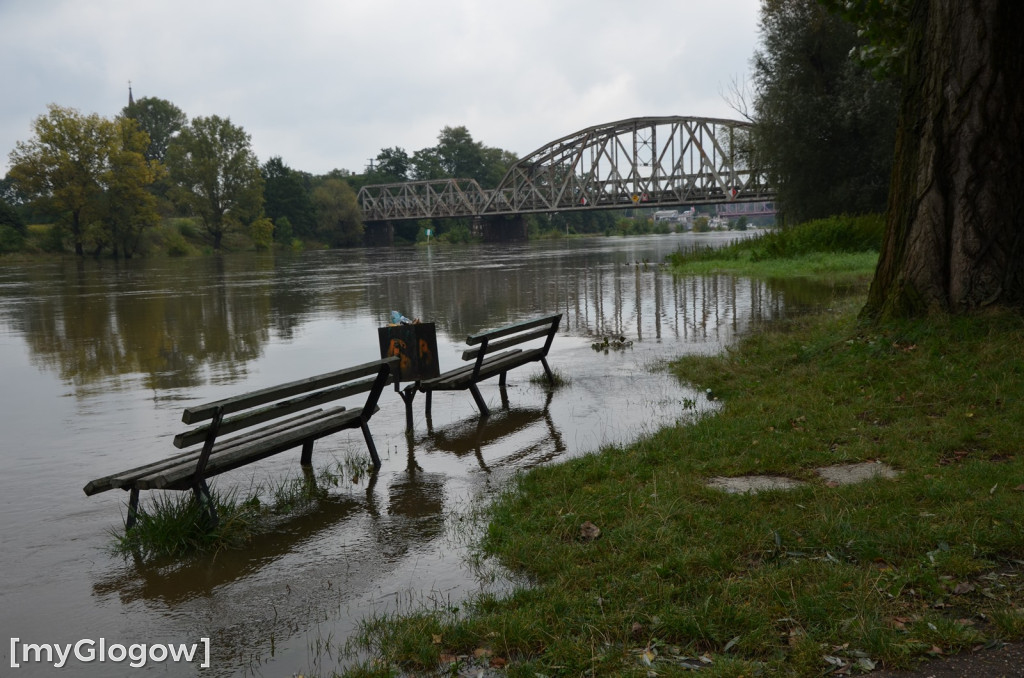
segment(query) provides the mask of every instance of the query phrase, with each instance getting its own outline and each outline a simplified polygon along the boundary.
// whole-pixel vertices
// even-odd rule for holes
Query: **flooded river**
[[[201,670],[199,654],[192,662],[148,661],[149,674],[228,676],[330,675],[335,649],[367,615],[422,605],[455,604],[485,586],[503,587],[502,577],[481,579],[465,558],[474,523],[467,516],[520,470],[635,439],[650,430],[695,416],[709,406],[704,398],[660,369],[666,360],[687,352],[716,352],[756,326],[816,301],[811,292],[726,276],[674,278],[658,265],[670,251],[699,242],[721,243],[729,234],[594,239],[509,245],[312,252],[292,255],[248,255],[123,263],[67,260],[0,265],[0,462],[0,574],[0,626],[5,646],[0,675],[112,676],[134,672],[110,645],[188,643],[208,639],[210,668]],[[542,369],[536,364],[510,372],[506,407],[494,382],[481,387],[494,413],[481,425],[469,393],[435,393],[430,425],[417,398],[414,437],[405,436],[404,404],[388,390],[370,426],[384,462],[379,474],[345,481],[313,510],[289,517],[246,549],[178,566],[140,565],[110,553],[111,531],[120,527],[126,494],[114,491],[87,498],[81,489],[89,479],[167,456],[184,407],[376,359],[378,331],[393,310],[437,324],[441,370],[456,367],[466,335],[542,314],[565,314],[548,361],[570,384],[552,391],[529,380]],[[246,488],[299,473],[297,450],[218,477],[218,488]],[[66,666],[22,661],[24,644],[93,642],[97,656],[102,638],[108,652],[105,662],[69,657]],[[367,455],[357,430],[318,441],[313,466]],[[625,351],[594,351],[593,342],[617,334],[633,342]]]

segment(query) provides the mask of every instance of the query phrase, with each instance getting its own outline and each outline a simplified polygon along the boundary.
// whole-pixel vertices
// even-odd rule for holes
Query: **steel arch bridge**
[[[776,197],[762,170],[751,165],[747,148],[752,124],[725,119],[674,116],[634,118],[587,128],[545,145],[514,164],[495,189],[485,189],[469,178],[368,185],[359,190],[358,199],[364,222],[453,217],[477,217],[554,212],[583,209],[619,209],[635,206],[653,207],[769,201]]]

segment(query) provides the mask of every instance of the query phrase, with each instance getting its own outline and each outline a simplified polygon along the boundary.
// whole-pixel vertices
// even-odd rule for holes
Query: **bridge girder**
[[[590,127],[547,144],[515,163],[494,190],[482,189],[474,180],[458,179],[364,186],[358,197],[365,221],[452,217],[474,217],[566,211],[580,209],[620,209],[633,206],[669,206],[773,200],[774,192],[768,185],[763,172],[749,165],[747,148],[752,124],[724,119],[674,116],[634,118]]]

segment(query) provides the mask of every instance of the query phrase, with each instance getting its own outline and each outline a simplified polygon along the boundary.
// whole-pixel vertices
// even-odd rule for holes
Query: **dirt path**
[[[876,671],[869,674],[870,678],[1024,678],[1024,643],[1009,643],[998,649],[984,650],[964,653],[945,659],[930,660],[913,670],[903,671]]]

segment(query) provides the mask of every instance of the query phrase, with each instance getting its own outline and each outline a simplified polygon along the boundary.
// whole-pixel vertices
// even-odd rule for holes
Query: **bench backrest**
[[[463,351],[462,360],[477,360],[477,370],[487,355],[523,344],[535,340],[543,338],[544,342],[541,355],[546,356],[558,329],[563,314],[558,314],[532,319],[504,327],[478,333],[467,337],[466,344],[476,347]]]
[[[211,422],[178,434],[174,439],[174,445],[181,449],[207,440],[211,432],[218,436],[232,433],[259,424],[302,412],[327,403],[364,392],[368,394],[363,406],[364,416],[373,414],[383,388],[391,381],[391,373],[398,359],[392,357],[251,392],[246,394],[186,408],[181,419],[187,425],[205,421]]]

